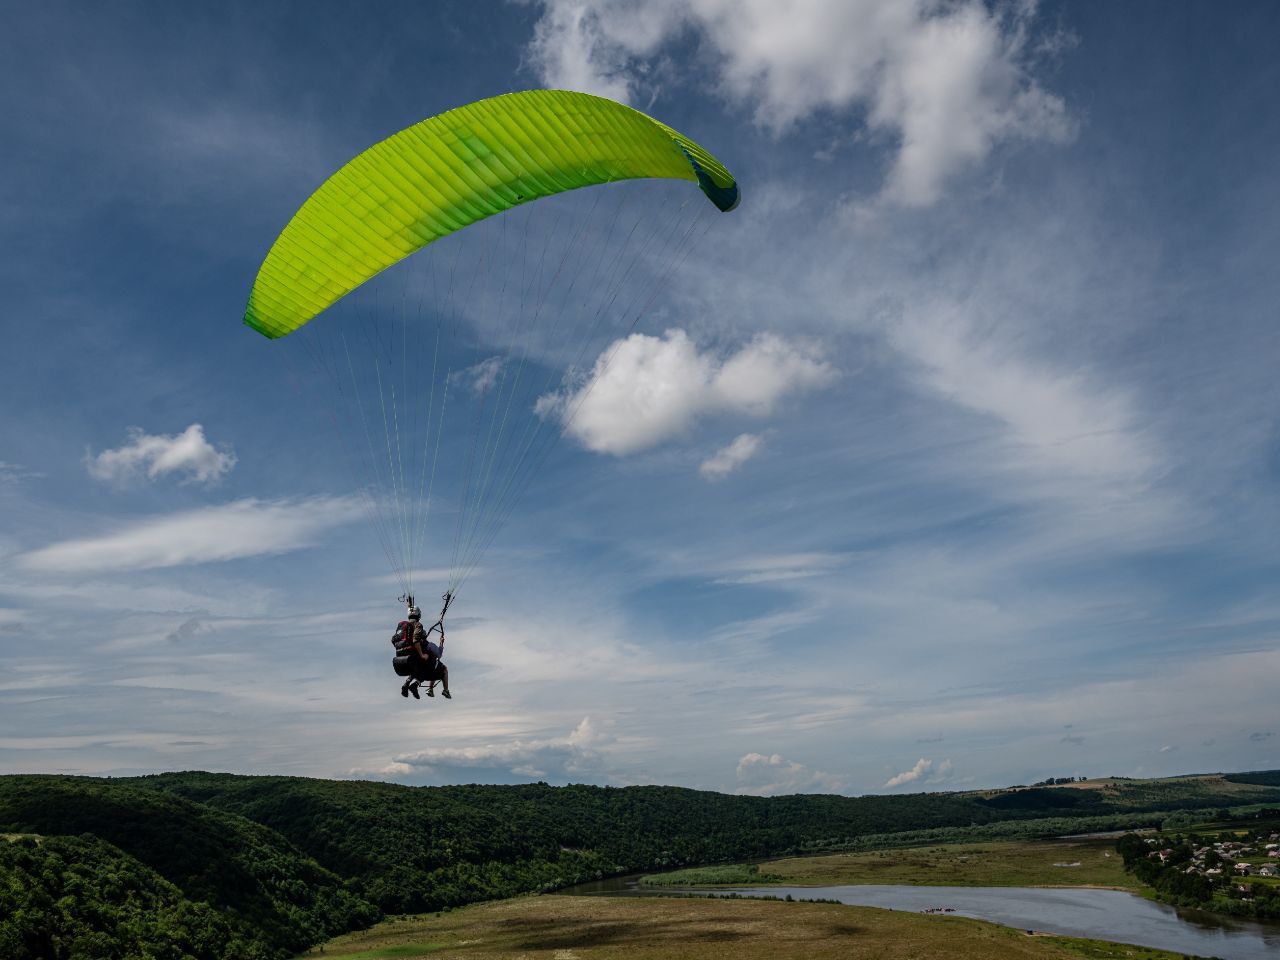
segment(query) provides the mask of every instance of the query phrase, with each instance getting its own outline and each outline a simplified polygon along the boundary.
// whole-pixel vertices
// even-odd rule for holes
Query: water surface
[[[1176,909],[1123,891],[1089,888],[954,887],[889,885],[843,885],[823,887],[773,886],[716,890],[718,896],[733,892],[744,895],[802,899],[830,899],[849,904],[913,911],[952,908],[955,914],[996,922],[1013,928],[1114,941],[1227,960],[1280,960],[1280,924],[1256,922]]]
[[[956,914],[998,923],[1018,929],[1113,941],[1226,960],[1280,960],[1280,923],[1249,921],[1196,911],[1179,910],[1123,891],[1080,887],[1061,888],[912,886],[908,885],[771,886],[724,888],[640,887],[638,874],[582,884],[560,892],[575,895],[652,896],[723,896],[730,893],[781,898],[838,900],[842,903],[916,912],[950,908]]]

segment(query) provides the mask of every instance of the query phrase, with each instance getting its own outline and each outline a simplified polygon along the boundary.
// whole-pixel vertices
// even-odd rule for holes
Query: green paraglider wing
[[[257,275],[246,309],[245,323],[271,339],[291,333],[361,284],[435,240],[522,203],[585,186],[643,177],[694,180],[720,210],[733,210],[739,198],[736,182],[724,166],[697,144],[647,115],[608,99],[571,91],[535,90],[498,96],[457,108],[415,124],[366,150],[332,175],[300,208],[271,248]]]

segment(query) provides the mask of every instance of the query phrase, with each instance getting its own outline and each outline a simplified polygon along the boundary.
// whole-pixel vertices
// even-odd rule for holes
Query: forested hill
[[[173,957],[283,958],[329,935],[369,924],[381,913],[417,912],[553,888],[609,874],[857,845],[860,838],[944,829],[957,833],[1008,828],[1035,835],[1103,826],[1083,818],[1159,821],[1169,810],[1280,803],[1280,778],[1273,773],[1141,781],[1116,779],[981,792],[857,797],[820,796],[744,797],[667,787],[511,786],[408,787],[383,783],[176,772],[148,777],[107,779],[48,776],[0,776],[0,833],[25,836],[0,845],[0,956],[69,958],[84,937],[159,937],[157,923],[186,945]],[[124,956],[138,952],[118,944],[87,954]]]

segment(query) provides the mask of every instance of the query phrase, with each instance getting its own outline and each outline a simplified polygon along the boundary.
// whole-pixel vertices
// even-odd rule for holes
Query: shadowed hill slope
[[[120,781],[50,776],[0,777],[0,830],[47,835],[92,835],[113,845],[179,889],[187,900],[217,908],[246,941],[272,947],[280,955],[306,947],[325,936],[366,925],[376,919],[379,911],[345,889],[341,878],[312,860],[274,830],[240,816],[175,796],[134,787]]]

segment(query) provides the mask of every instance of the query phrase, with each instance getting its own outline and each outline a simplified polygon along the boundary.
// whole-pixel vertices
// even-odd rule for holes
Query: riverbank
[[[1019,842],[965,843],[760,861],[753,873],[748,867],[711,867],[645,876],[640,882],[646,886],[766,885],[827,886],[854,884],[886,884],[939,886],[1098,887],[1138,891],[1144,886],[1125,870],[1112,841],[1090,837],[1086,839]]]
[[[1076,957],[1091,960],[1180,960],[1182,954],[1093,940],[1035,935],[968,918],[836,905],[745,900],[541,896],[477,905],[444,913],[388,920],[370,929],[338,938],[303,956],[363,960],[434,955],[479,960],[538,956],[559,960],[710,960],[731,954],[737,960],[775,960],[779,957],[804,957],[813,960],[913,959],[922,960],[1071,960]]]

